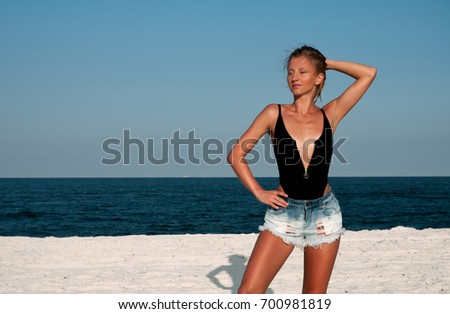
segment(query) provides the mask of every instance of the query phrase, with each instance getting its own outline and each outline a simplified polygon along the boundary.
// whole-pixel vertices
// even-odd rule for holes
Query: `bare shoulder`
[[[324,111],[327,118],[330,123],[333,130],[336,128],[337,122],[338,121],[334,121],[335,117],[336,103],[337,102],[336,99],[334,99],[322,107],[323,112]]]
[[[271,125],[273,121],[274,121],[277,119],[278,115],[278,104],[269,104],[261,111],[256,119],[256,120],[260,120],[265,121],[266,124]]]
[[[262,136],[262,134],[266,132],[272,128],[277,118],[278,114],[278,104],[269,104],[259,113],[247,131],[244,135],[248,135],[252,137],[258,137]]]
[[[262,111],[261,113],[268,116],[272,118],[278,116],[278,104],[273,103],[268,105],[267,105]]]
[[[327,117],[331,117],[332,115],[332,113],[335,109],[336,104],[336,100],[334,99],[322,107],[322,110],[326,113]]]

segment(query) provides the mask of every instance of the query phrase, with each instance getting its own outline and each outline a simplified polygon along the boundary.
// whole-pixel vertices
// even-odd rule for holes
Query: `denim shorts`
[[[316,248],[320,248],[322,244],[331,243],[340,238],[344,231],[342,227],[342,216],[339,204],[331,187],[329,191],[325,196],[318,199],[308,200],[302,200],[287,198],[288,206],[285,208],[274,209],[271,207],[267,209],[264,225],[259,227],[260,231],[268,230],[273,234],[281,238],[287,244],[302,248],[309,246]]]

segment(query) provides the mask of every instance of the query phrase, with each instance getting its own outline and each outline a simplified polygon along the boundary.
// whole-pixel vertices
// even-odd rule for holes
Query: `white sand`
[[[241,277],[257,236],[256,234],[238,235],[190,235],[105,237],[83,238],[76,237],[57,238],[0,237],[0,293],[234,293],[239,285]],[[362,231],[356,232],[347,231],[343,237],[339,254],[329,287],[329,293],[450,293],[450,229],[433,229],[419,230],[399,227],[391,230]],[[301,289],[303,265],[302,250],[295,250],[272,283],[269,293],[299,293]]]

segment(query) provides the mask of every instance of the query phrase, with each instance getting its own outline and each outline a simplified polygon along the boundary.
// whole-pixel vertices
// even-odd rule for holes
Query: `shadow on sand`
[[[229,290],[231,294],[236,294],[240,285],[242,277],[245,271],[247,258],[245,256],[237,254],[229,255],[229,265],[223,265],[213,270],[206,275],[216,286],[224,290]],[[269,288],[266,293],[273,294],[273,289]],[[224,276],[229,277],[225,279]]]

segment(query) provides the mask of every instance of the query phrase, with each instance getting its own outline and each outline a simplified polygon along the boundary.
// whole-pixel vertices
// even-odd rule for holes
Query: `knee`
[[[237,292],[239,294],[251,294],[251,292],[244,287],[241,286],[241,288],[240,286]]]
[[[313,288],[309,288],[303,289],[303,294],[325,294],[327,293],[327,289],[325,287],[325,289],[318,287],[311,287]]]
[[[264,294],[265,292],[265,290],[261,288],[249,286],[247,285],[241,285],[238,290],[238,294]]]

